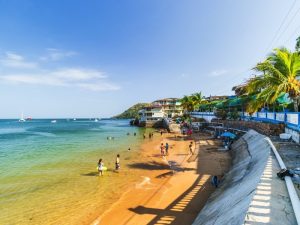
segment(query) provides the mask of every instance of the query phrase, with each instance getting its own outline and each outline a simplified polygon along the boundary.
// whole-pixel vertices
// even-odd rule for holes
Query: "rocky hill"
[[[142,108],[147,106],[150,104],[148,103],[140,103],[133,105],[133,106],[126,110],[122,113],[118,115],[113,117],[113,118],[120,119],[132,119],[138,117],[138,111],[142,109]]]

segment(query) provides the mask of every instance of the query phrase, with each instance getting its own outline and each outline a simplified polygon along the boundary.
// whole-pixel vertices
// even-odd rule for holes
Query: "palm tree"
[[[260,74],[248,80],[246,84],[246,91],[248,95],[256,94],[256,99],[250,102],[251,111],[259,108],[265,103],[269,104],[273,104],[280,95],[282,93],[288,93],[290,98],[294,101],[294,110],[298,111],[299,100],[300,94],[300,83],[298,79],[297,79],[300,75],[300,55],[296,52],[291,52],[285,48],[281,48],[279,49],[275,49],[271,55],[263,62],[257,64],[254,70]]]
[[[187,96],[185,95],[181,100],[180,98],[181,105],[183,109],[189,112],[193,111],[194,109],[194,103],[191,97],[192,96]]]
[[[190,96],[192,101],[193,101],[193,105],[194,109],[192,110],[199,109],[200,105],[208,103],[206,102],[208,101],[203,98],[205,97],[203,97],[201,92],[197,92],[199,93],[195,93]]]

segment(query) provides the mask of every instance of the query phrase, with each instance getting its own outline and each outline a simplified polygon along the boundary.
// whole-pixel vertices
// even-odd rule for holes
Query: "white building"
[[[160,121],[167,116],[162,107],[163,106],[157,106],[153,105],[153,106],[146,107],[143,109],[139,111],[140,121],[141,122],[153,122]]]
[[[165,112],[168,118],[171,118],[175,116],[181,116],[183,113],[183,109],[181,105],[180,99],[176,98],[167,98],[163,99],[157,100],[153,102],[152,103],[152,104],[157,106],[161,106],[163,111]]]

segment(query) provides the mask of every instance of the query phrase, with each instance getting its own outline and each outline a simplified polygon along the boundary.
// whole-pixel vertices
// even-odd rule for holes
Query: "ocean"
[[[0,225],[29,224],[84,224],[89,216],[103,212],[119,199],[125,189],[140,176],[139,172],[129,168],[125,165],[138,159],[140,155],[140,147],[145,129],[130,126],[128,120],[100,120],[96,122],[90,119],[57,119],[57,123],[51,123],[50,119],[33,120],[20,123],[16,120],[0,120]],[[103,177],[99,177],[96,169],[99,158],[102,158],[104,163],[108,170]],[[121,154],[121,169],[119,173],[114,171],[116,154]],[[115,137],[109,140],[106,137]]]

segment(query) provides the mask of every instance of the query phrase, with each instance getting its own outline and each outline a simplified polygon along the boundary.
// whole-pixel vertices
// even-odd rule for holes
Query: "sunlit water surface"
[[[143,129],[129,126],[129,120],[101,120],[97,122],[89,119],[73,120],[62,119],[53,124],[50,120],[34,120],[22,122],[15,120],[0,120],[0,224],[81,224],[88,216],[108,209],[121,195],[128,185],[140,177],[140,173],[127,167],[129,163],[139,159],[139,147],[142,141]],[[114,168],[115,155],[121,153],[121,172],[107,171],[103,177],[99,177],[96,169],[98,160],[101,156],[109,170]],[[107,136],[113,136],[115,140],[107,140]],[[138,136],[132,136],[135,131]],[[130,147],[131,151],[126,150]]]

